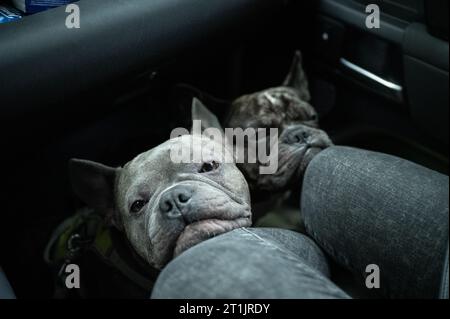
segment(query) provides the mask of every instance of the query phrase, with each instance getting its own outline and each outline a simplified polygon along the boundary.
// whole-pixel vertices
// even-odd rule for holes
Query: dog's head
[[[268,165],[260,162],[252,163],[248,161],[238,164],[239,168],[243,171],[250,185],[253,190],[274,191],[282,191],[300,180],[313,157],[322,150],[333,144],[327,134],[318,128],[318,117],[317,113],[310,103],[310,95],[307,78],[302,66],[302,57],[300,52],[296,52],[291,69],[282,86],[272,88],[240,97],[232,103],[229,114],[224,124],[226,128],[257,129],[261,128],[265,129],[274,128],[278,129],[278,141],[277,145],[278,157],[278,170],[272,174],[260,174],[260,166]],[[261,136],[258,132],[257,139],[265,139],[267,143],[266,147],[273,152],[273,146],[268,135]],[[201,118],[206,127],[209,121],[213,127],[217,121],[211,122],[212,114]]]
[[[137,253],[151,265],[160,269],[175,256],[192,246],[211,237],[242,227],[251,226],[250,197],[248,187],[245,179],[234,163],[223,162],[225,149],[215,141],[201,136],[185,135],[170,140],[165,143],[138,156],[121,168],[114,168],[83,160],[70,160],[70,170],[73,187],[78,196],[91,207],[104,214],[111,223],[124,232]],[[202,158],[200,162],[175,163],[170,153],[181,148],[193,153],[201,149]]]
[[[316,111],[310,104],[310,95],[308,81],[302,65],[302,55],[297,51],[293,60],[290,72],[281,86],[271,88],[255,93],[242,96],[235,100],[232,104],[225,125],[227,127],[265,127],[278,128],[282,130],[292,125],[301,124],[314,127],[318,127],[318,115]]]

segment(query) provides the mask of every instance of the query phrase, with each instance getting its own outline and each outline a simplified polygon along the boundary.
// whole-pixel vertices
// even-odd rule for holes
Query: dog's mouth
[[[259,175],[257,183],[260,189],[275,191],[281,191],[302,179],[307,167],[313,158],[327,147],[324,143],[319,140],[312,140],[311,142],[295,144],[291,144],[279,143],[278,168],[274,174],[270,175]]]
[[[197,221],[186,226],[176,241],[174,252],[174,258],[188,249],[206,240],[231,231],[235,229],[251,226],[251,213],[243,214],[243,216],[232,220],[212,219],[208,219]]]
[[[188,249],[203,241],[236,229],[244,227],[250,227],[252,223],[252,215],[250,206],[243,197],[215,182],[205,178],[194,176],[181,176],[182,183],[196,182],[200,187],[205,186],[215,191],[215,194],[211,194],[211,198],[207,197],[202,197],[204,193],[196,200],[199,205],[195,205],[190,208],[192,211],[189,219],[184,219],[184,224],[177,237],[174,246],[173,257],[177,256]]]
[[[296,172],[304,170],[313,157],[319,153],[326,148],[321,145],[322,144],[308,143],[297,145],[286,145],[280,148],[279,163],[279,168],[275,174],[277,176],[285,175],[290,172],[293,175],[297,175]]]
[[[275,175],[279,175],[284,174],[285,171],[294,170],[298,167],[300,163],[302,158],[309,152],[309,146],[305,144],[297,146],[286,145],[283,149],[283,147],[280,148],[279,161],[279,169]]]
[[[285,144],[284,151],[280,155],[280,167],[283,167],[283,165],[288,165],[292,161],[297,162],[297,164],[302,164],[306,166],[310,162],[313,157],[322,151],[330,146],[330,143],[325,139],[319,136],[313,136],[306,141],[296,144]]]

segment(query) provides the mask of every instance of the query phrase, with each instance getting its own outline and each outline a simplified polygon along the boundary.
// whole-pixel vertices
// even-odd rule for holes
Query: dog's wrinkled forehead
[[[243,96],[233,103],[231,113],[229,119],[229,124],[232,127],[269,127],[279,127],[285,124],[315,120],[317,115],[313,107],[308,102],[301,99],[295,89],[282,86]]]
[[[228,154],[220,141],[197,135],[185,135],[170,140],[146,152],[139,155],[122,168],[126,173],[121,176],[126,176],[128,180],[132,181],[144,177],[148,178],[150,175],[156,183],[162,179],[168,179],[172,173],[180,172],[180,167],[188,165],[184,159],[182,163],[175,159],[173,155],[183,152],[191,159],[193,165],[195,157],[193,153],[201,154],[200,161],[206,161],[215,160],[219,161]]]

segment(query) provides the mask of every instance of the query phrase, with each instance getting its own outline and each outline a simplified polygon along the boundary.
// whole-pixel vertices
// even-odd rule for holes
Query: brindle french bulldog
[[[278,148],[278,169],[275,174],[264,175],[259,173],[262,162],[237,164],[248,180],[252,192],[281,192],[291,188],[295,183],[299,184],[308,165],[315,155],[324,149],[332,145],[332,142],[326,133],[318,128],[318,117],[317,113],[310,103],[311,98],[308,86],[308,81],[302,66],[302,57],[300,52],[296,52],[291,69],[282,86],[271,88],[255,93],[242,96],[232,102],[229,113],[224,124],[225,128],[240,128],[244,129],[251,128],[275,128],[279,129]],[[220,126],[216,117],[205,108],[195,119],[202,120],[202,127],[216,127]]]

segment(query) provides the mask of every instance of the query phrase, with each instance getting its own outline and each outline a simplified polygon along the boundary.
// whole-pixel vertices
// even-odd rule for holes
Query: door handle
[[[403,102],[403,87],[400,85],[391,81],[385,79],[351,62],[344,58],[340,58],[340,63],[344,70],[352,76],[364,82],[369,85],[377,91],[388,95],[392,98],[399,102]]]

